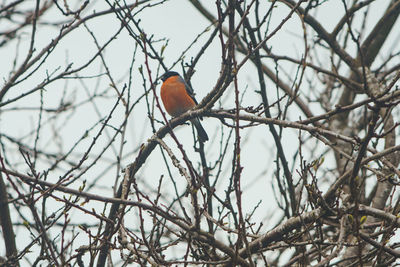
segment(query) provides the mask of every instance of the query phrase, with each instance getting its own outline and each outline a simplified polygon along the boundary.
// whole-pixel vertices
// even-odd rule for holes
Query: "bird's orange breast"
[[[164,106],[166,110],[171,116],[175,117],[180,115],[195,106],[195,103],[186,90],[185,84],[182,82],[178,76],[173,76],[164,81],[161,87],[161,98],[163,102]]]

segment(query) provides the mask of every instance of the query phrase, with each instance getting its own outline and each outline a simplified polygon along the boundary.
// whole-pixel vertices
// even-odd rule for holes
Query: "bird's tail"
[[[199,139],[202,143],[207,142],[205,141],[209,140],[208,136],[206,132],[202,126],[199,119],[197,118],[193,118],[195,119],[191,120],[197,131]]]

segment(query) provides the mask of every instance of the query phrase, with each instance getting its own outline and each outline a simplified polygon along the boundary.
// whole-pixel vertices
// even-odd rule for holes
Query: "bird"
[[[198,103],[194,97],[194,91],[177,72],[173,71],[168,71],[161,76],[163,83],[160,90],[161,98],[166,111],[173,117],[176,117],[195,107]],[[199,140],[203,143],[209,139],[206,132],[202,126],[200,121],[198,117],[194,117],[196,118],[191,119],[192,124],[194,125],[197,131]]]

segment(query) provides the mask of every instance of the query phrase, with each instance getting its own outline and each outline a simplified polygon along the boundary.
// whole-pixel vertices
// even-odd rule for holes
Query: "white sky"
[[[262,232],[268,232],[282,214],[275,204],[272,184],[276,185],[274,174],[275,146],[267,125],[243,130],[241,161],[243,166],[242,181],[244,214],[250,213],[260,200],[263,200],[253,218],[254,222],[262,221],[264,224]],[[141,25],[149,37],[154,34],[154,39],[165,38],[169,40],[168,46],[165,50],[165,63],[169,67],[197,36],[203,30],[210,25],[192,6],[187,0],[171,0],[159,6],[146,9],[136,17],[141,19]],[[97,50],[92,38],[84,28],[80,27],[61,42],[39,70],[33,76],[14,88],[6,95],[5,99],[13,98],[44,80],[47,74],[72,63],[74,68],[86,62]],[[39,139],[39,147],[57,152],[66,151],[84,134],[87,128],[92,126],[100,119],[92,104],[87,103],[74,114],[63,115],[64,117],[73,116],[67,123],[63,124],[63,120],[51,122],[50,117],[55,114],[45,114],[43,121],[50,120]],[[66,98],[79,102],[87,97],[84,87],[90,92],[107,90],[108,97],[116,94],[109,86],[110,82],[105,75],[101,80],[93,79],[85,79],[83,84],[73,80],[61,80],[46,87],[43,93],[46,108],[58,108],[64,88],[68,88]],[[37,125],[38,113],[27,111],[7,111],[7,109],[19,107],[40,107],[40,94],[36,93],[6,107],[0,117],[0,129],[10,135],[20,137],[30,132]],[[135,42],[124,30],[105,51],[105,58],[111,73],[118,83],[119,91],[128,81],[129,66],[132,59]],[[213,88],[219,75],[221,60],[219,39],[216,39],[196,66],[196,72],[191,81],[199,101]],[[299,20],[295,14],[275,37],[266,43],[277,54],[299,57],[303,54],[302,29],[299,24]],[[152,135],[144,101],[130,116],[125,152],[130,152],[136,149]],[[158,148],[148,159],[138,177],[144,190],[149,192],[157,187],[160,175],[167,173]],[[0,48],[0,75],[3,80],[7,80],[18,46],[19,62],[25,57],[29,41],[31,28],[25,28],[26,36],[17,47],[16,40],[7,46]],[[239,86],[241,91],[248,88],[242,106],[257,106],[260,102],[260,96],[253,91],[258,90],[256,70],[249,61],[239,74]],[[101,46],[119,29],[120,23],[113,13],[87,22],[88,27],[95,35]],[[203,125],[212,139],[206,143],[206,153],[210,162],[215,161],[219,154],[221,133],[220,122],[212,118],[204,118]],[[329,31],[341,17],[343,8],[340,0],[334,0],[324,4],[317,15]],[[199,158],[193,148],[192,128],[187,125],[178,127],[174,131],[179,138],[193,162],[197,162]],[[298,147],[298,132],[286,128],[282,138],[287,158],[292,166],[292,158]],[[143,82],[138,74],[138,67],[144,63],[142,52],[139,47],[135,59],[132,92],[132,101],[136,100],[143,92]],[[112,197],[110,187],[114,184],[115,167],[100,178],[94,192]],[[38,29],[35,47],[38,52],[57,35],[57,30],[53,27],[44,27]],[[270,30],[275,28],[290,10],[279,3],[273,14]],[[383,11],[389,1],[379,0],[374,3],[369,27],[373,24]],[[103,160],[99,165],[89,171],[83,176],[89,183],[108,167]],[[107,116],[116,99],[96,100],[102,116]],[[218,194],[223,198],[231,169],[227,167],[217,186]],[[185,54],[185,62],[190,63],[190,59],[206,41],[211,30]],[[9,155],[11,160],[18,170],[23,173],[27,171],[17,150]],[[79,74],[90,76],[103,72],[98,58],[96,63]],[[169,178],[165,177],[162,192],[165,198],[173,197],[174,193]],[[123,119],[123,108],[118,108],[109,123],[117,128]],[[73,220],[87,223],[94,222],[91,216],[72,211]],[[98,1],[82,16],[109,8],[105,2]],[[223,108],[234,108],[233,88],[229,88],[228,97],[224,97]],[[58,10],[54,10],[45,16],[41,22],[57,20],[62,20]],[[79,147],[78,151],[85,151],[97,132],[98,126]],[[273,83],[267,81],[270,104],[276,99],[276,91]],[[183,193],[186,183],[175,168],[171,169]],[[102,149],[107,139],[104,134],[93,150],[93,156]],[[291,120],[296,120],[300,116],[305,117],[295,108],[290,108],[288,115]],[[168,135],[165,140],[179,158],[181,157],[172,139]],[[317,158],[323,150],[322,146],[312,156],[303,150],[309,162]],[[85,208],[92,207],[102,213],[103,205],[91,201]],[[231,146],[224,166],[230,166],[234,139],[231,139]],[[132,162],[137,155],[137,149],[133,154],[124,159],[123,166]],[[24,248],[25,244],[21,234],[17,233],[18,249]],[[156,79],[157,62],[150,61],[153,78]],[[115,154],[112,150],[105,154],[108,161],[115,161]],[[201,1],[207,4],[215,15],[215,1]],[[47,162],[40,162],[38,167],[41,172],[49,167]],[[47,179],[51,182],[57,182],[58,176],[53,174]],[[329,55],[321,55],[320,59],[329,63]],[[316,105],[311,107],[316,114],[321,110]],[[56,128],[58,136],[51,135],[51,128]],[[289,74],[293,74],[293,67],[284,70]],[[70,186],[77,188],[82,184],[78,182]],[[173,70],[181,72],[179,63]],[[26,6],[33,7],[32,1],[27,1]],[[8,26],[3,24],[0,31],[6,30]],[[0,251],[4,251],[3,242],[0,242]],[[156,112],[157,119],[162,120],[160,113]],[[114,129],[108,128],[109,134],[114,134]],[[119,143],[115,142],[115,150],[119,150]],[[225,127],[224,139],[229,130]],[[399,37],[392,34],[392,41]],[[328,156],[326,164],[332,163]],[[386,44],[385,49],[389,50],[391,46]],[[279,73],[286,80],[284,72]],[[33,145],[34,139],[27,142]],[[304,86],[301,90],[310,90]],[[158,48],[164,43],[160,41]],[[190,198],[185,199],[190,204]],[[298,178],[295,171],[294,178]],[[84,233],[80,238],[84,239]],[[239,60],[243,57],[238,55]]]

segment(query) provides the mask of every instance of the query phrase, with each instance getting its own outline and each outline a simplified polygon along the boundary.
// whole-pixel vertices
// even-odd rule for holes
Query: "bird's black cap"
[[[170,77],[175,76],[179,76],[179,73],[178,73],[174,71],[169,71],[165,73],[160,77],[163,82],[169,78]]]

